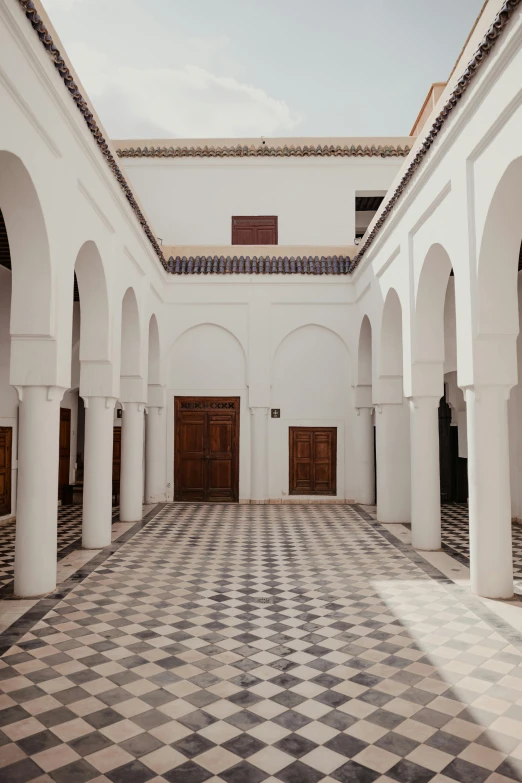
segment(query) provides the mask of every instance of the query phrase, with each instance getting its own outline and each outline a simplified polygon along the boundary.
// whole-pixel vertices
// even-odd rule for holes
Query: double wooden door
[[[239,398],[193,397],[175,397],[175,500],[189,502],[237,502],[239,498]]]
[[[336,495],[336,469],[337,429],[324,427],[317,428],[305,427],[289,427],[289,449],[290,455],[289,478],[289,494],[294,495]]]
[[[12,459],[12,427],[0,427],[0,516],[11,514],[11,481]]]

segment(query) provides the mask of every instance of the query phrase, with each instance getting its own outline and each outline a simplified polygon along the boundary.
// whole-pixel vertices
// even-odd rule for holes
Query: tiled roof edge
[[[120,158],[180,158],[267,157],[407,157],[412,147],[406,146],[382,145],[362,145],[316,145],[252,146],[239,144],[235,146],[173,147],[132,147],[118,148],[117,153]]]
[[[474,77],[506,27],[508,22],[521,0],[506,0],[494,20],[478,47],[444,106],[431,126],[430,130],[382,212],[363,245],[353,260],[350,270],[351,273],[359,264],[402,195],[404,191],[421,165],[432,145],[439,134],[446,120],[457,105],[468,88]]]
[[[73,100],[84,119],[93,137],[108,165],[125,195],[131,207],[164,268],[167,269],[167,264],[162,251],[137,202],[131,188],[113,156],[105,139],[86,100],[80,92],[68,66],[60,52],[54,43],[51,35],[35,7],[33,0],[18,0],[29,21],[52,60]]]
[[[178,256],[169,258],[167,268],[170,273],[179,275],[200,274],[298,274],[321,275],[348,275],[351,262],[349,256],[300,256],[296,257],[280,256],[253,256],[216,256]]]

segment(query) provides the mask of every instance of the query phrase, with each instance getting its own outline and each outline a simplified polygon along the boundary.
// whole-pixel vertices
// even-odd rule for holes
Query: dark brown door
[[[190,502],[237,502],[239,497],[239,398],[179,397],[175,397],[175,500]]]
[[[113,427],[113,448],[112,471],[113,495],[116,504],[119,504],[120,484],[121,462],[121,426]]]
[[[60,500],[65,501],[67,493],[65,488],[69,486],[70,465],[70,450],[71,428],[71,409],[60,408],[59,456],[58,496]]]
[[[290,427],[290,473],[289,492],[293,495],[336,495],[336,446],[337,428],[312,428]]]
[[[278,220],[277,216],[243,216],[232,218],[232,245],[274,245],[278,244]]]
[[[0,427],[0,517],[11,513],[11,480],[12,458],[12,427]]]

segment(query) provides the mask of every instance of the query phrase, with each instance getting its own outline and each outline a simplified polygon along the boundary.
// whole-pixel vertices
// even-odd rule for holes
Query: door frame
[[[338,489],[337,486],[337,444],[338,436],[337,427],[333,426],[311,426],[305,425],[303,426],[289,426],[288,430],[289,452],[288,474],[289,482],[289,495],[296,496],[309,496],[336,497]],[[294,444],[292,435],[294,430],[302,430],[304,429],[312,430],[315,432],[327,432],[332,433],[332,471],[334,487],[332,491],[315,490],[305,494],[298,490],[292,489],[293,483],[294,463],[293,459],[294,451]]]
[[[7,504],[9,509],[6,514],[1,514],[1,516],[7,516],[12,515],[13,511],[12,477],[13,465],[13,427],[1,425],[0,430],[4,430],[7,435],[7,450],[8,458],[6,466],[6,475],[7,493],[6,493],[8,500]]]
[[[209,402],[208,409],[212,409],[211,403],[216,404],[226,402],[233,402],[234,406],[236,423],[234,436],[235,440],[235,450],[233,464],[233,486],[232,486],[233,498],[232,503],[239,503],[239,475],[240,453],[240,430],[241,398],[237,396],[195,395],[174,395],[174,499],[177,503],[177,496],[179,484],[179,472],[180,466],[179,447],[178,412],[181,402],[196,403],[204,400]],[[217,501],[197,501],[200,502],[219,502]]]

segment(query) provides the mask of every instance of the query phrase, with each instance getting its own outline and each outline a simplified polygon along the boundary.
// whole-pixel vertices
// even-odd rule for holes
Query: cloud
[[[68,47],[70,57],[111,138],[127,138],[156,135],[187,137],[231,137],[288,134],[304,119],[290,110],[285,101],[275,99],[264,90],[234,78],[216,75],[206,68],[196,65],[181,65],[173,67],[152,67],[123,64],[111,55],[99,51],[82,41]]]

